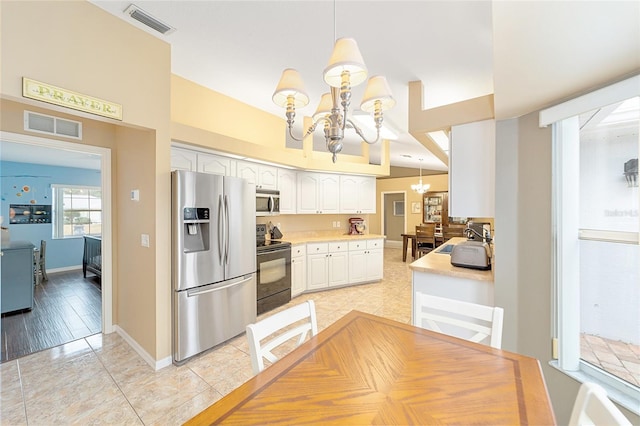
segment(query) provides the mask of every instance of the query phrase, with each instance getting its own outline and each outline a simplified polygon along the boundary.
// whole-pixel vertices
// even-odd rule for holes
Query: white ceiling
[[[493,93],[496,119],[516,117],[552,104],[562,99],[640,71],[640,1],[366,1],[283,1],[89,0],[99,7],[171,44],[173,73],[283,118],[284,110],[274,105],[271,97],[283,69],[291,66],[301,72],[311,99],[310,105],[299,110],[297,123],[305,115],[312,115],[322,94],[328,90],[321,76],[332,50],[334,38],[334,4],[336,9],[335,35],[356,38],[370,75],[381,74],[387,77],[397,103],[394,109],[385,113],[385,120],[401,131],[399,139],[391,143],[391,165],[417,168],[421,157],[425,169],[443,171],[448,168],[408,134],[408,82],[420,80],[424,83],[424,108],[431,108]],[[176,28],[175,32],[163,36],[122,13],[132,2],[158,19]],[[354,87],[352,108],[358,108],[364,87]],[[379,147],[372,146],[372,155],[376,157]]]
[[[100,170],[101,166],[101,159],[99,155],[91,154],[85,152],[81,152],[56,148],[48,148],[39,146],[2,141],[0,143],[0,160],[5,161],[34,163],[32,164],[53,165],[67,167],[71,167]]]

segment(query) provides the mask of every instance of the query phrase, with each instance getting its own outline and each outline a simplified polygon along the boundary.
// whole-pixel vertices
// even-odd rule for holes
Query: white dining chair
[[[265,369],[264,358],[273,364],[279,358],[271,351],[298,336],[295,347],[300,346],[305,340],[309,333],[314,337],[318,332],[314,301],[310,300],[306,302],[276,313],[272,315],[246,327],[246,332],[249,345],[252,367],[255,375]]]
[[[416,291],[414,301],[414,325],[416,326],[478,343],[488,339],[490,346],[499,349],[501,348],[503,321],[504,312],[502,308],[483,305],[430,295]]]
[[[573,408],[569,422],[569,426],[591,426],[595,425],[620,426],[631,426],[631,423],[609,399],[607,395],[606,390],[599,385],[594,383],[583,383],[580,388]]]

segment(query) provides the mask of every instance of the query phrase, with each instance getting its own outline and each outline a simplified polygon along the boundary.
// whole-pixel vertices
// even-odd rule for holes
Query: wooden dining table
[[[358,311],[352,311],[302,345],[188,421],[185,425],[236,424],[246,425],[263,424],[398,424],[553,425],[555,419],[539,363],[536,359],[474,343]]]

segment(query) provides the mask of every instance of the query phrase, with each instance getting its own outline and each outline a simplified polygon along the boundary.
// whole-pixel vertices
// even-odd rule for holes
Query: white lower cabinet
[[[378,239],[372,240],[364,240],[354,241],[349,243],[349,283],[359,283],[380,280],[383,276],[383,240]]]
[[[383,276],[383,239],[372,239],[370,240],[344,241],[313,243],[307,244],[306,249],[307,255],[306,259],[307,275],[306,290],[321,290],[327,288],[380,280]],[[294,250],[292,259],[296,254]],[[292,289],[296,284],[292,283]]]
[[[328,287],[328,243],[313,243],[311,244],[307,244],[307,290],[313,290],[324,289]]]
[[[291,295],[294,297],[302,293],[306,290],[307,275],[306,260],[306,244],[298,244],[292,246],[291,275],[292,280],[291,289]]]

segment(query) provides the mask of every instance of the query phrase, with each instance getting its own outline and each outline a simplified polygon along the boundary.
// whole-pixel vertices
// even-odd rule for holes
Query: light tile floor
[[[241,335],[190,360],[180,367],[172,365],[156,372],[116,333],[106,335],[95,335],[15,360],[0,364],[0,425],[112,424],[125,425],[133,424],[158,425],[181,424],[237,387],[253,375],[245,336]],[[322,329],[353,309],[409,323],[411,308],[411,272],[407,263],[402,262],[400,249],[385,249],[384,278],[382,282],[302,295],[289,303],[294,304],[310,299],[315,301],[319,328]],[[623,348],[619,364],[635,370],[635,381],[640,377],[637,367],[640,354],[636,346],[635,359]],[[600,340],[592,339],[587,342],[592,348],[601,344]],[[607,342],[610,348],[618,346]]]

